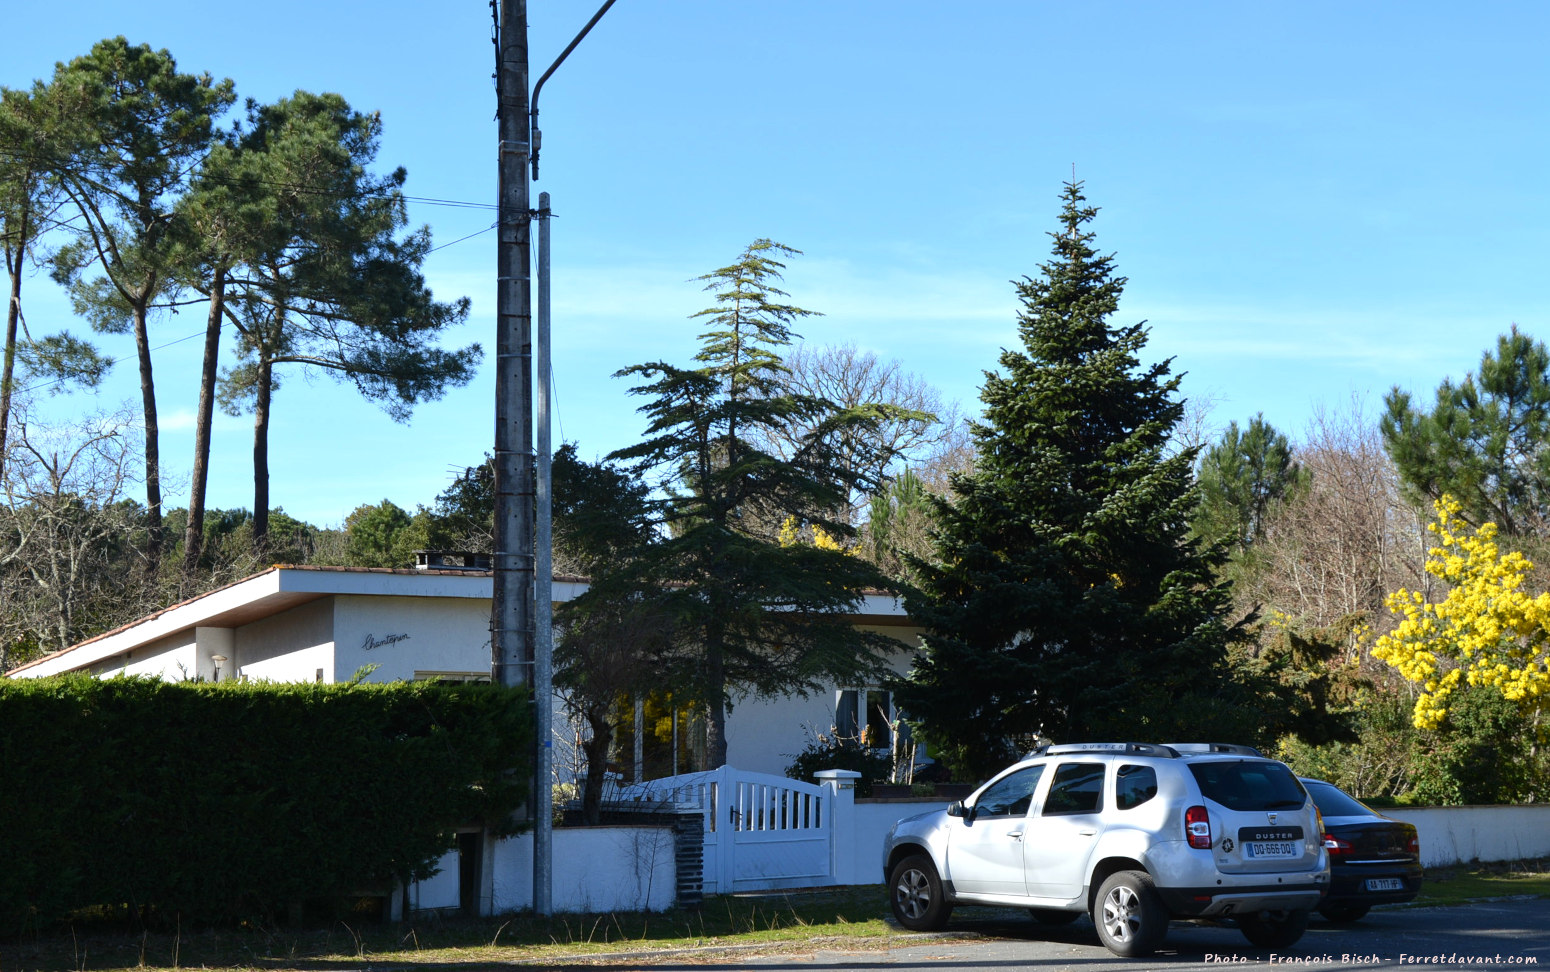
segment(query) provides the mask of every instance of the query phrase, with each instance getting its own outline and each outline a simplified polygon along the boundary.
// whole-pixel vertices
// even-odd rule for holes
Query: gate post
[[[727,764],[715,770],[711,785],[716,795],[712,803],[716,817],[714,822],[717,846],[716,889],[718,894],[730,894],[734,889],[736,874],[735,858],[736,854],[736,834],[742,824],[740,817],[741,794],[734,769]]]
[[[813,776],[826,791],[826,821],[829,839],[829,879],[836,884],[857,883],[855,876],[861,873],[856,836],[855,803],[855,787],[862,774],[853,770],[830,769],[816,772]]]

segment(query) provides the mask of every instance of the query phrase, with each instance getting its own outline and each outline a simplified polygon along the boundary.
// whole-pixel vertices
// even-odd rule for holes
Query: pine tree
[[[122,36],[97,42],[88,54],[56,67],[53,86],[66,90],[79,88],[91,93],[91,103],[80,113],[81,142],[89,147],[64,161],[58,173],[79,217],[77,238],[54,253],[53,277],[70,288],[74,306],[100,332],[133,334],[140,376],[147,519],[146,557],[152,568],[160,559],[163,543],[158,413],[149,332],[149,315],[178,289],[171,263],[179,246],[173,227],[175,202],[188,175],[211,149],[217,117],[236,99],[231,81],[179,72],[174,58],[166,51],[129,43]]]
[[[1197,499],[1190,483],[1194,450],[1168,454],[1169,435],[1183,414],[1170,361],[1144,366],[1145,325],[1111,325],[1125,280],[1114,273],[1112,257],[1098,254],[1086,226],[1096,214],[1074,182],[1065,188],[1060,230],[1040,277],[1019,282],[1021,350],[1002,351],[999,373],[986,373],[983,421],[973,427],[979,455],[974,473],[954,477],[955,501],[936,501],[937,556],[921,566],[922,590],[908,599],[909,612],[927,627],[924,654],[898,698],[942,758],[976,776],[998,768],[1039,735],[1063,741],[1239,735],[1236,685],[1225,679],[1225,591],[1212,582],[1213,561],[1188,539],[1188,517]]]
[[[407,421],[417,403],[439,399],[447,389],[470,382],[482,353],[478,344],[448,351],[436,342],[468,315],[467,297],[446,304],[434,300],[420,269],[432,247],[429,227],[401,234],[408,221],[401,168],[382,178],[371,174],[381,134],[381,116],[356,112],[339,95],[298,92],[273,104],[250,107],[248,127],[228,168],[229,178],[273,189],[256,203],[268,209],[267,232],[247,240],[226,284],[225,313],[237,332],[238,364],[223,374],[219,401],[230,415],[251,411],[254,417],[254,541],[260,548],[267,541],[269,498],[269,436],[273,394],[281,385],[281,369],[292,366],[328,374],[382,407],[394,420]]]
[[[1415,407],[1409,394],[1395,387],[1385,398],[1387,410],[1381,421],[1383,441],[1406,489],[1414,500],[1434,502],[1449,494],[1459,502],[1463,518],[1473,526],[1494,522],[1507,539],[1550,536],[1550,349],[1514,328],[1499,338],[1495,352],[1485,352],[1478,371],[1457,384],[1447,379],[1436,390],[1434,407],[1430,411]]]
[[[876,442],[877,424],[899,416],[901,409],[869,403],[841,407],[815,396],[794,394],[785,386],[781,351],[793,338],[792,323],[812,313],[782,301],[779,258],[798,252],[762,238],[749,246],[734,263],[703,276],[717,304],[695,316],[708,322],[694,368],[653,361],[619,372],[645,381],[631,392],[649,398],[641,410],[651,419],[644,441],[607,457],[633,463],[637,475],[659,474],[664,497],[652,505],[664,536],[619,571],[593,579],[599,598],[645,602],[672,626],[673,644],[663,660],[664,680],[705,705],[708,758],[712,769],[726,761],[725,717],[734,695],[802,694],[829,682],[854,683],[880,674],[883,652],[893,643],[884,636],[856,629],[847,619],[867,587],[888,583],[867,560],[808,545],[781,546],[775,535],[788,515],[845,538],[853,531],[831,515],[846,508],[848,490],[864,484],[864,470],[886,466],[848,453],[859,442]],[[801,428],[800,439],[785,457],[763,448],[776,428]]]
[[[1294,459],[1289,439],[1256,414],[1242,430],[1234,420],[1217,442],[1202,453],[1197,470],[1198,503],[1191,517],[1191,535],[1206,543],[1221,545],[1228,558],[1219,575],[1241,593],[1258,576],[1261,566],[1260,548],[1273,515],[1306,489],[1310,476]]]

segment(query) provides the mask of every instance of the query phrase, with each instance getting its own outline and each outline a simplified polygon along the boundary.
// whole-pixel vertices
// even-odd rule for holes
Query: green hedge
[[[47,924],[82,908],[103,907],[213,921],[273,913],[301,900],[356,894],[429,873],[433,861],[450,847],[453,828],[473,820],[503,824],[525,799],[532,754],[532,710],[526,692],[487,685],[188,683],[72,676],[0,683],[0,935]]]

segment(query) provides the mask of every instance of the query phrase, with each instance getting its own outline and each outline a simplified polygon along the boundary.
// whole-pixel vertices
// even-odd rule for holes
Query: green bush
[[[873,783],[888,782],[892,771],[892,763],[889,756],[865,745],[856,736],[843,736],[836,734],[820,734],[810,741],[801,753],[795,754],[793,762],[785,768],[785,775],[789,778],[812,783],[816,772],[829,769],[839,769],[860,772],[863,777],[857,781],[856,795],[860,797],[871,796]]]
[[[1358,696],[1356,718],[1360,742],[1309,745],[1291,737],[1283,738],[1276,752],[1300,774],[1328,780],[1375,806],[1435,806],[1469,804],[1505,804],[1543,801],[1550,792],[1550,759],[1536,744],[1536,730],[1517,708],[1494,691],[1466,686],[1456,692],[1447,718],[1437,730],[1417,730],[1412,723],[1413,701],[1405,692],[1372,690]]]
[[[0,815],[10,837],[0,849],[0,934],[46,924],[82,908],[107,908],[209,921],[268,915],[303,900],[385,890],[395,881],[427,876],[459,825],[483,819],[501,830],[524,799],[531,762],[532,718],[526,692],[485,685],[192,683],[70,677],[0,682]]]

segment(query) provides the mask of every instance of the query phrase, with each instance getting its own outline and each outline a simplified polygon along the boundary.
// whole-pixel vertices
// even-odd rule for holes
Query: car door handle
[[[1077,831],[1079,836],[1092,836],[1096,834],[1096,829],[1082,829]]]
[[[1023,831],[1012,831],[1007,834],[1008,837],[1017,840],[1021,840],[1023,836]]]

